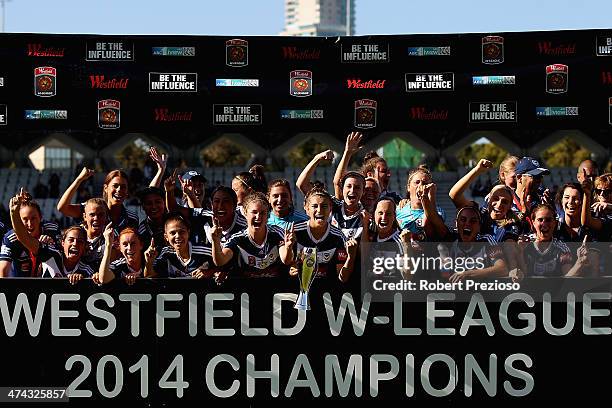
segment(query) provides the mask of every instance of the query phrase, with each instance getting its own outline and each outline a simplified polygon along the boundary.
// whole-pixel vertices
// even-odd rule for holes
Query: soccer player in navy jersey
[[[287,245],[286,240],[291,238],[285,231],[275,225],[267,225],[269,210],[269,204],[266,196],[261,193],[252,193],[244,199],[243,205],[247,221],[247,227],[244,231],[234,234],[224,246],[220,243],[222,231],[218,221],[214,220],[214,226],[211,232],[213,260],[217,266],[223,266],[227,264],[233,259],[237,276],[249,278],[270,277],[278,278],[287,275],[288,266],[293,260],[293,250],[292,245]]]
[[[165,277],[172,278],[191,277],[199,279],[212,277],[221,273],[220,269],[216,268],[212,260],[211,245],[197,245],[193,244],[189,241],[190,231],[190,226],[187,220],[179,213],[170,213],[166,218],[164,225],[164,238],[168,244],[156,258],[151,267],[148,261],[145,271],[145,277]]]
[[[396,218],[396,204],[393,198],[389,196],[382,196],[377,202],[373,211],[374,217],[374,232],[370,236],[371,241],[377,243],[389,243],[394,245],[386,246],[384,251],[378,248],[375,253],[368,253],[372,257],[382,257],[393,258],[397,255],[412,255],[411,244],[411,233],[407,230],[401,230]],[[399,270],[389,270],[387,276],[397,277],[401,274],[404,279],[410,279],[412,276],[407,268]]]
[[[18,238],[16,231],[10,230],[3,236],[2,246],[0,250],[0,277],[6,277],[10,276],[19,277],[24,277],[37,276],[40,264],[40,260],[26,248]],[[25,226],[26,233],[40,242],[51,248],[56,247],[60,240],[60,233],[58,225],[52,222],[43,221],[40,208],[37,203],[31,200],[31,197],[23,188],[18,195],[18,201],[15,214],[11,213],[11,221],[13,221],[13,217],[19,218],[19,222]]]
[[[527,238],[521,235],[518,246],[519,263],[522,274],[529,276],[557,277],[564,276],[582,276],[589,266],[588,251],[585,245],[587,237],[577,251],[577,258],[575,262],[569,249],[565,243],[554,237],[557,221],[556,210],[549,204],[538,204],[532,211],[531,216],[534,234]]]
[[[85,231],[79,226],[69,228],[61,235],[62,252],[49,244],[41,242],[33,236],[30,230],[32,224],[25,225],[19,211],[28,204],[23,189],[20,193],[11,199],[9,206],[10,210],[11,220],[16,238],[31,257],[30,263],[31,269],[28,274],[24,274],[20,276],[41,277],[68,277],[71,283],[75,283],[84,277],[90,277],[93,273],[93,269],[81,262],[81,258],[85,250]]]
[[[126,173],[121,170],[113,170],[107,174],[103,186],[103,197],[109,209],[110,219],[117,234],[123,229],[129,227],[137,229],[139,224],[138,215],[123,204],[128,197],[128,177]],[[94,175],[94,171],[84,167],[79,175],[63,194],[57,205],[57,210],[63,214],[70,217],[77,218],[81,217],[84,212],[84,203],[71,204],[72,199],[81,184]]]
[[[98,273],[93,276],[94,283],[105,284],[116,279],[124,279],[127,284],[133,284],[137,278],[142,277],[145,264],[145,256],[143,253],[143,244],[135,229],[129,227],[122,230],[118,236],[118,246],[122,256],[111,262],[111,253],[115,239],[114,227],[109,222],[104,231],[105,247],[103,256]],[[154,239],[146,252],[154,253],[155,249]]]
[[[348,281],[353,271],[358,243],[355,239],[346,240],[340,229],[330,224],[329,219],[332,208],[332,197],[320,186],[315,186],[306,194],[304,208],[310,219],[294,224],[293,231],[295,235],[297,267],[299,271],[306,248],[316,248],[317,254],[317,277],[324,277],[335,281],[339,280],[344,283]]]

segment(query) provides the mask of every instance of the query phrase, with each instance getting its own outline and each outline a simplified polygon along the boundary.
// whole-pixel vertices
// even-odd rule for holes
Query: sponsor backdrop
[[[608,377],[594,374],[610,368],[610,282],[598,283],[591,297],[569,296],[570,305],[517,295],[507,303],[452,302],[450,297],[438,297],[438,302],[369,304],[361,301],[357,282],[348,289],[317,280],[311,288],[311,311],[298,313],[292,306],[298,292],[298,281],[234,280],[217,289],[211,282],[184,280],[138,282],[135,286],[98,288],[87,280],[72,288],[65,280],[2,280],[0,284],[1,354],[0,386],[70,387],[73,397],[66,406],[103,406],[118,400],[137,406],[189,406],[238,402],[239,406],[369,405],[374,401],[417,401],[432,406],[564,401],[573,396],[605,401],[609,393]],[[92,148],[102,148],[126,132],[143,131],[181,146],[192,145],[222,132],[242,132],[265,148],[277,146],[291,134],[306,131],[325,131],[342,137],[348,130],[361,129],[369,136],[385,131],[412,131],[434,146],[443,148],[473,130],[498,130],[525,148],[555,129],[581,129],[608,148],[612,107],[612,31],[587,31],[325,38],[244,37],[128,37],[3,34],[0,58],[0,144],[15,148],[50,131],[67,131]],[[550,280],[552,287],[567,287],[566,282]]]
[[[297,132],[329,132],[341,138],[349,129],[364,129],[367,137],[386,131],[411,131],[436,148],[445,148],[473,130],[498,130],[525,148],[557,129],[580,129],[606,148],[610,146],[609,132],[612,91],[612,30],[587,30],[581,31],[356,37],[342,38],[147,36],[102,36],[3,34],[0,55],[4,62],[0,70],[0,144],[13,148],[45,132],[69,130],[93,149],[101,149],[126,132],[146,132],[184,148],[228,130],[242,132],[267,150],[278,145]]]

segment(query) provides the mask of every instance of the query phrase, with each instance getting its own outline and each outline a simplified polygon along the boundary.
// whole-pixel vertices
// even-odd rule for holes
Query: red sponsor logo
[[[295,46],[282,46],[282,52],[283,58],[289,60],[320,60],[321,50],[317,49],[310,48],[306,49],[299,48]]]
[[[363,81],[360,79],[347,79],[347,88],[352,89],[356,88],[373,89],[381,89],[385,87],[386,80],[373,80]]]
[[[36,43],[27,44],[27,55],[37,57],[64,57],[65,52],[65,48],[49,47],[45,47],[41,44]]]
[[[434,121],[438,121],[448,120],[449,114],[449,109],[429,109],[425,107],[411,107],[409,113],[410,119],[415,120]]]
[[[537,43],[538,50],[541,55],[554,56],[567,56],[576,54],[576,43],[568,44],[554,44],[550,41],[541,41]]]
[[[602,84],[605,85],[612,85],[612,72],[608,71],[602,71],[601,80],[602,78]]]
[[[91,88],[98,89],[126,89],[128,85],[129,78],[112,78],[106,79],[104,75],[90,75],[90,84]]]
[[[167,108],[154,108],[154,120],[161,122],[187,122],[192,120],[192,111],[171,111]]]

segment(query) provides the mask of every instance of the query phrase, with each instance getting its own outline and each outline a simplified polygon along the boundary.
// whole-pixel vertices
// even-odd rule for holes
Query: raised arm
[[[346,259],[344,264],[339,268],[338,273],[338,277],[341,282],[346,283],[349,279],[354,269],[355,260],[358,247],[358,243],[355,239],[351,239],[346,242],[347,259]]]
[[[33,254],[37,254],[40,246],[40,242],[29,234],[19,214],[22,202],[25,202],[27,194],[22,187],[20,191],[15,197],[12,197],[9,203],[10,216],[13,228],[18,240],[27,250]]]
[[[160,154],[155,147],[150,147],[150,158],[156,163],[157,167],[157,171],[155,175],[151,181],[148,187],[160,187],[166,168],[168,158],[166,154]]]
[[[213,228],[211,229],[212,251],[212,255],[213,261],[216,266],[222,266],[228,263],[232,259],[233,255],[233,251],[229,248],[223,248],[220,240],[223,230],[219,223],[218,218],[213,218]]]
[[[179,175],[179,179],[181,186],[183,192],[187,198],[187,203],[189,208],[202,208],[201,202],[194,193],[193,188],[193,184],[191,180],[184,180]]]
[[[189,210],[186,208],[178,206],[175,199],[175,184],[177,176],[177,169],[174,169],[172,175],[165,179],[164,182],[166,208],[169,213],[178,211],[185,217],[189,217]]]
[[[430,231],[438,237],[444,237],[448,232],[448,230],[442,219],[438,213],[436,207],[436,203],[435,196],[437,191],[437,187],[435,183],[430,183],[430,184],[419,186],[417,192],[417,196],[420,196],[421,202],[423,207],[425,219],[424,222],[424,228],[426,231]]]
[[[113,280],[115,277],[114,273],[110,270],[110,266],[112,249],[114,241],[114,230],[110,222],[106,227],[103,233],[103,236],[105,240],[105,246],[103,256],[99,267],[98,276],[100,283],[105,284]]]
[[[294,231],[294,226],[292,222],[289,228],[285,229],[284,236],[284,245],[279,248],[279,253],[282,263],[289,266],[293,265],[294,261],[294,250],[293,250],[296,239]]]
[[[363,136],[360,132],[352,132],[347,135],[347,137],[344,150],[335,173],[333,181],[334,187],[335,197],[342,200],[342,186],[340,186],[340,181],[346,172],[351,159],[354,154],[363,148],[363,146],[359,146]]]
[[[562,273],[567,277],[578,277],[584,275],[584,271],[589,265],[588,254],[588,250],[586,246],[588,239],[588,235],[584,235],[583,241],[581,245],[577,250],[577,259],[573,265],[565,264],[561,266]]]
[[[583,171],[585,176],[583,182],[581,183],[583,191],[583,197],[581,213],[581,224],[596,231],[600,231],[603,227],[603,223],[602,220],[592,216],[591,211],[591,200],[592,194],[593,184],[590,178],[586,176],[586,171],[584,168]]]
[[[486,159],[480,159],[477,165],[462,177],[451,189],[449,193],[449,196],[457,208],[460,208],[471,205],[471,201],[466,199],[464,196],[465,191],[474,180],[480,175],[487,172],[492,166],[492,162]]]
[[[57,210],[68,217],[78,218],[82,216],[82,209],[80,204],[71,204],[72,200],[78,189],[82,183],[93,176],[95,171],[84,167],[81,172],[66,190],[58,201]]]
[[[311,178],[313,174],[319,163],[326,160],[332,161],[334,157],[332,150],[327,150],[316,155],[306,166],[302,172],[299,176],[296,182],[297,187],[304,195],[308,193],[312,188]]]
[[[150,278],[158,276],[158,273],[154,269],[153,265],[156,258],[158,256],[155,244],[153,237],[149,246],[144,253],[145,264],[144,269],[144,278]]]

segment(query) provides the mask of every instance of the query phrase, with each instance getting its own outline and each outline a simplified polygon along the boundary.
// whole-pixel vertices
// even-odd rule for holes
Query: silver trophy
[[[299,275],[300,287],[300,291],[294,308],[300,310],[310,310],[309,297],[309,291],[317,271],[317,252],[316,248],[304,248],[302,267]]]

